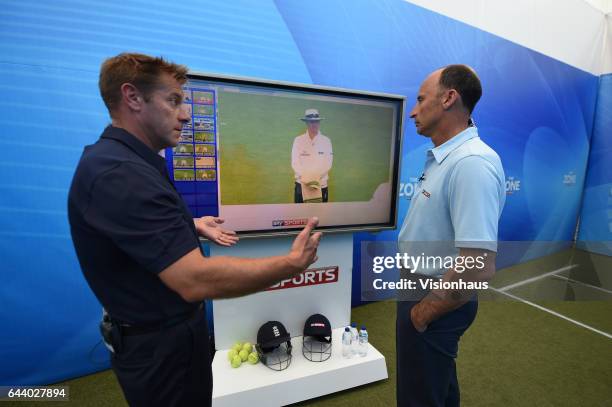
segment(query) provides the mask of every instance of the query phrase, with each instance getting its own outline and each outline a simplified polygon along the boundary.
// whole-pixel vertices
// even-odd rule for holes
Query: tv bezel
[[[388,93],[367,91],[309,84],[272,80],[261,78],[237,76],[195,71],[188,71],[186,85],[193,80],[230,85],[242,85],[287,91],[291,91],[317,93],[324,96],[354,97],[378,101],[399,102],[399,108],[396,119],[396,132],[393,136],[394,155],[391,165],[395,164],[393,169],[391,182],[392,188],[390,222],[361,225],[319,226],[315,230],[330,233],[377,232],[385,230],[393,230],[397,228],[398,216],[398,196],[402,158],[402,150],[404,127],[404,113],[406,109],[406,96]],[[265,238],[296,235],[304,228],[300,226],[295,228],[279,229],[271,229],[235,232],[242,238]]]

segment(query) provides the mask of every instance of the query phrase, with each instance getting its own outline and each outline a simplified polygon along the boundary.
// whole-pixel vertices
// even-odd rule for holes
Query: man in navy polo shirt
[[[504,174],[499,156],[480,139],[471,119],[471,114],[482,93],[481,84],[475,72],[465,65],[450,65],[432,73],[420,87],[416,103],[410,115],[414,120],[418,134],[431,138],[434,147],[428,151],[424,170],[413,196],[410,208],[399,235],[400,250],[412,256],[428,256],[435,260],[416,270],[402,270],[403,275],[416,280],[436,282],[471,283],[477,287],[491,278],[495,271],[498,222],[505,201]],[[459,339],[476,317],[477,303],[474,289],[444,289],[424,290],[408,300],[397,302],[397,401],[399,406],[459,406],[459,389],[455,365]],[[437,259],[454,259],[453,267],[443,266]]]
[[[190,118],[182,100],[187,68],[161,59],[138,54],[121,54],[105,61],[101,68],[99,84],[101,94],[113,121],[95,144],[86,147],[75,173],[69,195],[68,210],[72,236],[82,270],[92,290],[110,316],[102,325],[105,341],[113,348],[112,366],[129,404],[135,406],[211,405],[212,378],[208,333],[202,301],[208,298],[232,297],[256,292],[300,273],[316,260],[316,252],[321,234],[311,232],[318,222],[313,218],[295,240],[287,255],[248,260],[228,257],[204,258],[198,236],[205,236],[220,244],[228,246],[236,243],[236,235],[219,227],[220,219],[208,217],[194,220],[169,178],[163,158],[157,152],[178,143],[182,126]]]

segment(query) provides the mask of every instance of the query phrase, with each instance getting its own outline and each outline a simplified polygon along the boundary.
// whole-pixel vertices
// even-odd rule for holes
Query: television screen
[[[165,151],[170,177],[195,217],[210,215],[224,218],[226,227],[243,235],[286,234],[301,229],[309,217],[318,216],[320,229],[332,231],[395,229],[397,220],[397,190],[403,114],[405,101],[403,96],[239,78],[191,74],[184,88],[184,100],[192,120],[184,125],[178,145]]]

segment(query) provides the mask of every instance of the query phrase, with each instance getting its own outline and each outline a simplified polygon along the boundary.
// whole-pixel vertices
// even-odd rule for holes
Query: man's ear
[[[454,89],[448,89],[443,93],[442,104],[444,110],[448,110],[448,109],[452,108],[459,98],[460,96],[458,92]]]
[[[123,102],[132,110],[137,111],[141,110],[144,99],[140,92],[135,86],[130,83],[125,83],[121,85],[121,91]]]

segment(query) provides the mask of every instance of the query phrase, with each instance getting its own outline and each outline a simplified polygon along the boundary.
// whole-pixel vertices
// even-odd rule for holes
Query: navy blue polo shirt
[[[161,281],[157,274],[194,249],[200,247],[192,216],[185,204],[168,177],[164,159],[130,133],[120,128],[108,126],[95,144],[86,147],[76,170],[69,193],[68,212],[73,242],[84,275],[95,295],[112,317],[121,322],[138,325],[156,324],[191,313],[199,304],[188,303]]]

